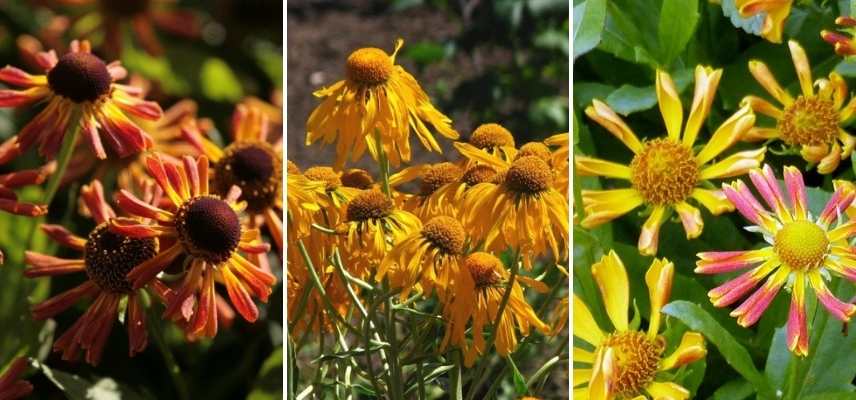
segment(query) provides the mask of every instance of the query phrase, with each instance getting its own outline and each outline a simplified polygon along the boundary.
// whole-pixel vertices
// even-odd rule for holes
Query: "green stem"
[[[386,319],[387,339],[390,344],[390,355],[388,359],[390,366],[392,388],[392,399],[403,399],[402,382],[402,378],[399,363],[399,351],[397,337],[397,332],[395,322],[395,313],[393,305],[393,296],[386,298]],[[384,291],[388,292],[389,286],[386,280],[384,282]]]
[[[325,290],[316,271],[303,242],[301,238],[298,242],[298,246],[305,263],[311,279],[329,313],[337,322],[341,324],[352,333],[361,338],[362,333],[342,318],[338,313],[327,295]]]
[[[460,351],[456,350],[452,350],[454,365],[454,367],[451,371],[451,398],[454,400],[463,400],[462,382],[462,378],[461,373],[463,368],[462,363]]]
[[[153,336],[156,346],[163,357],[167,365],[167,369],[181,400],[186,400],[191,399],[180,368],[176,361],[163,336],[164,331],[157,316],[153,312],[149,312],[148,317],[150,328],[150,332],[153,332]]]

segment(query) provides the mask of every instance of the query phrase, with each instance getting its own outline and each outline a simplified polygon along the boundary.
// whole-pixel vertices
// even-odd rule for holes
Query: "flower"
[[[513,248],[522,255],[526,269],[531,268],[531,258],[551,252],[555,260],[566,258],[568,238],[568,206],[564,196],[554,189],[555,175],[567,171],[555,171],[541,156],[520,154],[510,163],[467,144],[456,142],[455,146],[465,157],[492,168],[502,175],[498,183],[487,182],[479,183],[468,189],[460,209],[466,228],[476,242],[483,241],[486,250],[500,252]]]
[[[761,29],[761,36],[768,41],[775,43],[781,43],[784,23],[790,12],[793,0],[735,0],[735,5],[739,11],[741,17],[748,18],[758,15],[763,15],[763,25]]]
[[[341,235],[336,242],[348,267],[351,274],[358,277],[366,276],[373,268],[379,264],[391,248],[415,232],[421,231],[422,225],[418,217],[411,213],[397,208],[392,201],[383,193],[376,189],[362,190],[345,205],[345,218],[335,229]]]
[[[450,208],[457,208],[455,204],[446,204],[442,207],[426,207],[429,198],[440,189],[449,184],[460,182],[464,172],[457,164],[449,162],[443,162],[432,164],[424,164],[407,167],[389,177],[389,185],[394,188],[418,178],[420,181],[419,192],[415,194],[395,192],[396,199],[403,209],[413,213],[424,219],[443,213]],[[446,215],[454,215],[450,212],[446,211]]]
[[[375,142],[375,135],[379,135],[379,143],[391,164],[396,167],[403,161],[410,162],[411,154],[409,138],[411,128],[428,151],[443,152],[426,124],[431,124],[440,135],[450,139],[458,139],[458,134],[451,126],[451,120],[434,107],[413,76],[395,63],[395,56],[403,44],[403,40],[398,38],[392,56],[377,48],[364,48],[356,50],[348,57],[346,65],[346,79],[313,93],[323,101],[311,114],[307,122],[306,144],[310,145],[321,139],[326,145],[336,140],[336,168],[340,169],[349,158],[354,162],[362,156],[367,147],[375,160],[379,160],[380,150]]]
[[[640,253],[651,256],[657,253],[660,227],[674,210],[679,215],[688,239],[697,238],[702,232],[704,223],[699,210],[687,201],[693,199],[715,215],[734,210],[720,191],[703,188],[707,180],[740,175],[757,166],[763,159],[766,148],[739,152],[709,165],[707,164],[736,142],[754,123],[755,117],[747,107],[742,108],[720,125],[700,151],[694,150],[693,146],[712,104],[722,71],[698,65],[695,70],[695,88],[693,102],[687,122],[683,125],[683,109],[680,98],[670,76],[661,70],[656,73],[656,91],[660,108],[667,130],[667,137],[641,141],[616,113],[604,103],[596,100],[584,112],[624,143],[634,154],[632,161],[626,165],[580,155],[575,157],[576,173],[585,176],[601,176],[629,181],[631,188],[581,191],[585,215],[580,224],[586,228],[592,228],[617,218],[644,204],[651,213],[642,228],[638,243]]]
[[[20,375],[27,369],[27,359],[24,357],[19,357],[13,361],[4,373],[0,377],[0,399],[7,400],[14,400],[23,398],[31,394],[33,390],[32,384],[27,381],[19,379]]]
[[[126,314],[130,357],[145,349],[148,339],[145,319],[142,287],[133,287],[124,275],[135,267],[153,258],[159,249],[159,242],[153,238],[132,238],[109,230],[110,221],[117,216],[105,199],[102,184],[97,180],[81,188],[81,198],[96,225],[85,238],[76,235],[60,225],[43,224],[40,229],[61,246],[83,253],[79,259],[65,259],[30,251],[25,252],[25,262],[28,266],[24,272],[25,277],[32,278],[84,273],[87,279],[84,283],[34,306],[32,310],[33,319],[42,320],[51,318],[66,310],[85,297],[93,297],[94,301],[83,315],[54,343],[54,350],[62,353],[63,360],[76,360],[80,350],[85,351],[85,361],[93,365],[98,363],[114,322],[118,317],[120,304],[126,300]],[[151,281],[155,286],[164,286],[161,282]]]
[[[386,255],[379,265],[376,278],[380,282],[389,273],[390,287],[403,289],[400,296],[404,302],[416,283],[425,291],[424,295],[430,295],[434,285],[443,296],[452,278],[458,275],[460,258],[464,251],[467,237],[463,227],[457,219],[449,216],[436,216],[396,244]]]
[[[90,33],[101,31],[104,41],[104,49],[112,56],[118,56],[122,53],[123,28],[126,24],[133,30],[133,36],[145,50],[152,55],[163,55],[163,50],[154,28],[156,27],[175,35],[193,38],[200,36],[201,25],[197,17],[190,10],[174,9],[175,0],[125,0],[121,1],[107,0],[56,0],[60,4],[92,8],[76,20],[81,24],[86,24]]]
[[[651,306],[650,318],[647,331],[636,330],[628,320],[628,312],[630,305],[628,276],[622,261],[614,251],[611,251],[592,266],[592,274],[598,286],[606,311],[614,330],[602,330],[581,298],[574,294],[573,335],[590,346],[586,347],[573,345],[574,363],[590,363],[590,367],[574,369],[574,398],[587,399],[643,399],[652,398],[689,399],[690,392],[675,382],[661,381],[658,373],[671,370],[696,361],[706,356],[705,340],[700,333],[689,331],[684,333],[680,342],[671,354],[664,357],[665,350],[671,347],[664,336],[658,334],[662,318],[661,309],[669,300],[674,272],[674,264],[666,259],[654,259],[645,274],[645,281],[648,287]]]
[[[46,71],[46,75],[31,75],[10,65],[0,69],[0,81],[26,89],[22,90],[0,89],[0,107],[19,107],[38,102],[46,102],[46,106],[37,116],[22,128],[13,144],[0,148],[0,165],[5,163],[38,143],[40,155],[52,159],[60,148],[70,124],[80,124],[83,139],[100,160],[108,157],[100,135],[104,135],[113,150],[121,158],[152,147],[152,138],[128,118],[126,112],[141,118],[156,120],[163,115],[158,103],[142,100],[136,88],[113,82],[125,77],[127,73],[118,61],[107,64],[91,53],[89,41],[73,41],[70,52],[59,58],[54,51],[40,53],[38,59],[42,68]],[[79,115],[79,122],[72,119]]]
[[[501,125],[497,123],[485,123],[477,127],[472,133],[467,142],[476,148],[484,150],[490,154],[510,162],[515,156],[517,152],[515,145],[515,140],[511,132]]]
[[[266,116],[258,109],[238,104],[232,118],[232,129],[233,141],[222,149],[204,137],[194,125],[187,125],[184,129],[185,136],[199,152],[206,155],[212,162],[212,186],[214,193],[225,196],[234,185],[242,189],[241,200],[247,203],[246,211],[250,215],[253,225],[265,225],[281,253],[283,249],[282,228],[282,194],[283,162],[281,138],[275,138],[274,143],[269,142],[269,126]]]
[[[441,297],[443,304],[443,315],[447,322],[445,332],[441,346],[441,352],[449,343],[458,347],[463,351],[465,367],[471,367],[478,356],[484,353],[486,344],[483,332],[484,325],[492,325],[496,319],[502,299],[508,289],[509,274],[502,262],[492,254],[483,252],[475,252],[464,258],[456,276],[454,284],[450,286],[450,294],[447,298]],[[493,327],[495,338],[495,346],[498,356],[505,357],[516,350],[517,344],[517,336],[514,330],[519,330],[522,336],[528,336],[531,326],[544,334],[550,333],[550,327],[540,320],[532,308],[526,301],[522,287],[514,281],[508,300],[498,327]],[[471,321],[471,328],[472,343],[468,343],[466,332]]]
[[[843,33],[833,31],[823,30],[821,32],[821,37],[827,42],[833,45],[835,53],[841,56],[846,57],[856,55],[856,45],[853,38],[854,31],[853,28],[856,27],[856,18],[845,16],[836,17],[835,23]],[[849,36],[844,34],[845,33],[849,34]]]
[[[48,176],[54,172],[55,168],[55,163],[51,162],[37,169],[22,170],[0,175],[0,210],[13,214],[34,217],[43,215],[47,213],[47,206],[21,202],[13,190],[23,186],[42,184]],[[10,139],[5,145],[0,145],[0,149],[4,147],[14,139]],[[0,265],[2,262],[2,253],[0,253]]]
[[[551,164],[554,169],[558,171],[566,171],[569,169],[570,157],[570,142],[569,133],[567,132],[553,135],[544,140],[544,144],[556,148],[552,151]],[[557,178],[556,186],[559,192],[569,196],[570,176],[568,173],[562,174],[560,173]]]
[[[148,170],[171,202],[170,210],[147,204],[126,190],[121,190],[117,196],[118,205],[131,215],[151,219],[149,223],[121,217],[110,221],[110,231],[138,239],[157,238],[162,244],[156,256],[132,269],[126,276],[134,289],[144,286],[176,260],[184,260],[187,267],[179,287],[167,300],[165,315],[172,318],[187,317],[186,300],[196,298],[193,322],[188,327],[189,335],[212,337],[217,333],[215,294],[215,281],[224,284],[232,304],[241,316],[248,322],[255,322],[258,317],[258,309],[253,301],[254,297],[266,302],[276,281],[275,277],[248,261],[242,254],[264,254],[271,246],[261,241],[258,229],[248,227],[242,220],[239,213],[246,207],[246,203],[236,201],[242,193],[236,185],[223,197],[209,193],[208,159],[204,156],[196,158],[184,156],[182,165],[166,164],[161,155],[155,154],[147,157]]]
[[[816,94],[812,81],[810,66],[804,50],[796,41],[789,41],[788,43],[801,88],[801,94],[795,99],[781,87],[763,62],[756,60],[749,61],[749,71],[768,93],[782,105],[782,109],[757,96],[746,96],[742,103],[757,112],[776,119],[776,127],[756,127],[747,132],[746,140],[763,140],[777,138],[782,140],[787,146],[799,149],[802,157],[811,164],[817,163],[817,171],[822,174],[829,174],[837,168],[841,159],[849,157],[856,145],[856,139],[842,128],[856,113],[856,98],[852,98],[845,104],[848,94],[847,84],[837,72],[831,72],[827,79],[819,79],[813,83],[819,88]]]
[[[856,233],[856,221],[841,223],[840,216],[852,203],[856,194],[851,184],[840,184],[817,218],[812,217],[808,209],[807,196],[802,176],[797,168],[788,165],[784,169],[784,179],[787,196],[787,204],[771,168],[766,165],[750,172],[750,178],[772,212],[759,203],[741,179],[723,186],[724,193],[742,215],[753,224],[748,230],[761,233],[769,245],[759,249],[740,251],[699,252],[696,273],[717,274],[752,269],[707,292],[714,306],[725,307],[744,297],[766,278],[765,283],[730,313],[741,326],[747,327],[756,323],[783,286],[791,292],[791,303],[787,327],[787,341],[789,350],[799,356],[807,356],[809,340],[806,323],[805,304],[806,287],[810,286],[819,300],[831,314],[843,321],[848,321],[856,311],[856,306],[837,299],[824,282],[834,274],[856,282],[856,269],[851,266],[856,261],[849,241]]]

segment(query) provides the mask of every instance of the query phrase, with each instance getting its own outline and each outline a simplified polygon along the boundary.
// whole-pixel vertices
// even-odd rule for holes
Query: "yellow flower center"
[[[463,182],[470,186],[486,182],[493,182],[497,175],[496,170],[486,165],[480,164],[469,168],[463,175],[461,179]]]
[[[88,277],[93,281],[103,290],[115,293],[129,293],[133,290],[126,278],[127,273],[139,264],[152,258],[158,253],[158,241],[153,238],[134,239],[110,231],[107,224],[103,223],[92,230],[86,242],[84,253],[85,266]]]
[[[831,143],[838,135],[839,121],[838,115],[832,102],[814,97],[807,97],[800,96],[793,104],[785,108],[783,118],[778,121],[777,127],[781,134],[783,140],[790,145],[818,145]]]
[[[325,189],[328,191],[335,190],[343,185],[339,176],[331,167],[321,166],[314,166],[316,167],[311,167],[305,170],[304,175],[307,178],[313,181],[325,182]]]
[[[348,221],[365,221],[371,219],[379,219],[388,216],[392,211],[393,205],[390,199],[384,194],[377,190],[365,190],[352,199],[347,205],[346,214]]]
[[[348,170],[343,173],[340,179],[343,186],[361,189],[369,189],[375,183],[372,177],[366,170],[354,168]]]
[[[480,149],[491,149],[500,146],[508,146],[515,147],[515,142],[513,136],[507,129],[500,125],[495,123],[487,123],[479,126],[475,129],[469,139],[469,143]]]
[[[540,158],[535,156],[524,156],[514,161],[505,176],[505,184],[510,190],[518,193],[529,194],[539,193],[548,189],[552,179],[552,173],[548,164]]]
[[[300,174],[301,172],[299,168],[295,163],[290,160],[287,160],[287,173],[292,174]]]
[[[822,263],[828,251],[829,241],[825,231],[817,225],[807,220],[798,220],[786,224],[775,236],[774,247],[780,259],[789,267],[795,269],[809,270],[819,267]]]
[[[374,86],[382,84],[386,82],[392,74],[394,67],[391,59],[385,51],[377,48],[364,48],[354,51],[348,58],[346,64],[346,75],[348,80],[361,85]]]
[[[549,148],[544,144],[539,142],[529,142],[522,146],[517,154],[516,158],[527,156],[537,156],[545,161],[549,162],[551,157],[551,152]]]
[[[424,225],[421,232],[422,236],[444,252],[444,254],[451,255],[462,254],[465,238],[464,229],[458,220],[447,216],[439,216],[432,219]]]
[[[475,284],[476,289],[482,289],[496,285],[500,282],[502,277],[499,272],[504,268],[501,261],[496,257],[491,254],[483,252],[476,252],[469,255],[464,259],[463,264],[464,268],[469,272]]]
[[[462,175],[461,169],[457,165],[447,162],[434,164],[424,172],[421,178],[421,185],[420,187],[421,195],[426,196],[431,194],[444,185],[457,181]]]
[[[641,152],[634,157],[630,165],[631,169],[631,184],[650,204],[659,205],[674,204],[684,200],[688,197],[697,184],[699,172],[692,150],[686,146],[663,138],[659,138],[647,142]]]
[[[601,343],[600,347],[611,347],[615,358],[614,367],[614,392],[620,398],[633,398],[641,394],[643,389],[649,385],[653,380],[659,367],[665,347],[665,342],[662,335],[653,340],[649,339],[644,332],[634,331],[612,333]]]
[[[242,234],[242,226],[238,215],[230,205],[218,197],[205,195],[190,199],[180,206],[175,217],[175,222],[178,238],[187,252],[193,256],[203,259],[214,264],[219,264],[228,260],[237,248]]]

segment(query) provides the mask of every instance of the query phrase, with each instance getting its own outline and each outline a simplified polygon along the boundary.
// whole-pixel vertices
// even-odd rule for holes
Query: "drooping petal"
[[[797,271],[792,288],[791,302],[786,330],[787,341],[789,350],[798,356],[806,356],[808,353],[808,335],[806,322],[805,305],[805,274]]]
[[[626,270],[621,260],[613,250],[612,250],[599,261],[591,266],[592,274],[599,288],[608,315],[614,326],[617,331],[622,332],[628,330],[629,292],[629,284]]]
[[[687,389],[673,382],[652,382],[645,390],[655,399],[684,400],[689,399],[690,393]]]
[[[691,331],[684,333],[680,343],[673,353],[661,361],[660,366],[660,371],[665,371],[680,367],[687,364],[697,361],[705,357],[707,353],[704,338],[700,333]]]
[[[675,209],[680,218],[688,240],[696,238],[702,233],[704,223],[699,209],[683,201],[675,204]]]
[[[654,259],[645,275],[645,279],[649,292],[649,297],[651,306],[650,319],[648,330],[648,336],[651,340],[658,335],[660,322],[661,318],[660,309],[667,303],[671,293],[672,284],[674,273],[674,264],[664,259]]]
[[[657,252],[659,240],[659,232],[660,228],[665,221],[664,215],[665,217],[666,206],[656,206],[651,213],[651,214],[643,225],[639,237],[637,246],[641,254],[646,255],[655,255]]]
[[[856,311],[856,305],[850,303],[846,303],[838,299],[828,288],[824,282],[820,273],[816,270],[809,272],[809,282],[816,294],[818,299],[831,314],[841,321],[847,322]]]

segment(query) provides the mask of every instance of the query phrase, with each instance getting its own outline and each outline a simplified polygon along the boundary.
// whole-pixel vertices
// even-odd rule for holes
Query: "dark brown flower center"
[[[76,103],[87,102],[94,102],[109,92],[112,80],[105,64],[100,58],[89,53],[81,52],[67,54],[61,57],[56,65],[48,73],[48,82],[51,89],[57,94],[71,100]]]
[[[216,264],[221,263],[229,259],[238,246],[242,232],[242,226],[237,214],[228,203],[214,196],[200,196],[185,202],[179,209],[175,218],[179,239],[187,252],[194,256]]]
[[[363,190],[371,188],[374,183],[372,176],[366,170],[356,168],[350,169],[344,172],[340,178],[342,185],[346,187],[358,188]]]
[[[157,254],[158,246],[156,239],[152,238],[137,239],[114,233],[109,230],[107,224],[100,224],[90,234],[85,245],[84,256],[87,275],[103,290],[118,293],[129,293],[133,290],[131,284],[127,281],[126,276],[134,267],[152,258]]]
[[[241,200],[246,201],[250,212],[258,213],[273,205],[281,190],[282,169],[279,157],[269,144],[262,142],[255,143],[235,143],[227,147],[224,155],[215,166],[215,172],[213,182],[217,193],[226,194],[234,184],[242,189]]]

